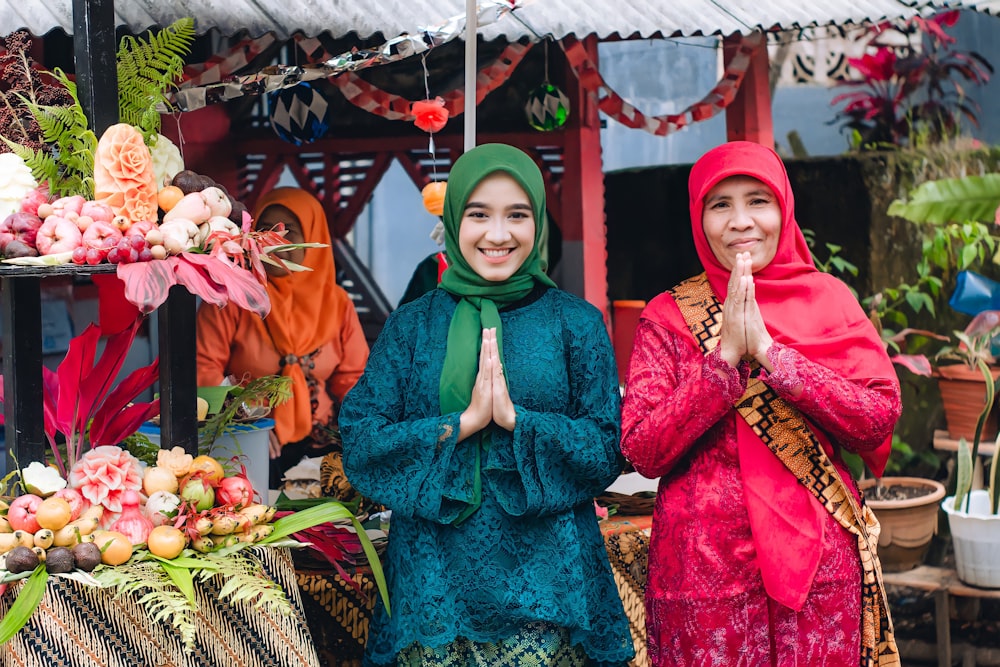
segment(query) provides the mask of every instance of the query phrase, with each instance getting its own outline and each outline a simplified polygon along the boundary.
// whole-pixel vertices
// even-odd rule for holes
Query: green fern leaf
[[[139,129],[147,143],[160,129],[160,113],[150,113],[160,104],[166,102],[165,94],[183,73],[184,57],[188,54],[195,35],[193,18],[183,18],[150,37],[148,41],[130,36],[124,37],[120,43],[117,56],[119,89],[119,115],[122,122],[131,124]]]
[[[890,205],[888,213],[915,222],[943,223],[948,222],[983,221],[992,221],[1000,202],[1000,174],[987,174],[982,176],[969,176],[962,178],[937,180],[924,183],[911,193],[909,201],[897,200]]]

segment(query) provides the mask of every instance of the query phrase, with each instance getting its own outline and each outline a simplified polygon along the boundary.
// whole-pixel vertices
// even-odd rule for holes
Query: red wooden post
[[[600,136],[600,120],[596,105],[567,66],[565,78],[565,89],[571,105],[571,111],[567,125],[564,152],[564,174],[561,185],[562,214],[559,226],[563,236],[563,251],[561,261],[561,287],[582,297],[602,311],[606,323],[610,326],[607,274],[607,244],[604,190]],[[596,64],[598,60],[597,39],[592,36],[583,40],[590,59]]]
[[[753,53],[749,66],[735,99],[726,109],[727,141],[752,141],[774,149],[774,139],[769,80],[768,54],[765,40]],[[736,33],[724,39],[724,62],[728,65],[738,50],[742,37]]]

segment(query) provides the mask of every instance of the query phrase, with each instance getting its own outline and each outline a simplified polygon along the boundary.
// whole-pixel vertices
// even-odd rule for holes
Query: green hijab
[[[439,386],[440,414],[464,411],[469,405],[477,371],[483,329],[495,327],[501,359],[503,363],[502,328],[498,309],[527,297],[538,283],[555,288],[555,284],[545,273],[545,264],[539,253],[547,225],[544,181],[541,172],[533,160],[521,150],[502,144],[485,144],[466,152],[454,164],[449,175],[443,214],[446,250],[450,265],[443,275],[439,287],[460,298],[449,327],[447,349]],[[466,205],[472,193],[483,179],[496,172],[502,172],[512,177],[527,194],[532,206],[535,223],[534,245],[528,257],[511,277],[501,282],[488,281],[475,272],[463,257],[459,244],[459,230]],[[474,498],[454,522],[459,523],[473,513],[481,502],[480,464],[483,452],[489,449],[491,426],[468,439],[477,441],[474,477]]]

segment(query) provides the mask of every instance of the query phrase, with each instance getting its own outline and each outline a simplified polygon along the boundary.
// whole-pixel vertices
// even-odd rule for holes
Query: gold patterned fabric
[[[645,589],[648,572],[648,558],[651,522],[652,516],[630,517],[615,516],[600,523],[614,578],[627,616],[636,656],[629,663],[630,667],[647,667],[649,663],[647,648],[647,638],[645,604]]]
[[[263,567],[263,573],[284,588],[292,605],[292,614],[277,614],[253,607],[252,601],[233,603],[218,600],[223,582],[217,577],[196,583],[195,590],[199,610],[194,648],[185,653],[178,634],[167,621],[154,622],[138,601],[144,591],[116,597],[112,591],[82,584],[64,577],[50,576],[40,605],[25,627],[0,649],[0,666],[5,667],[254,667],[320,667],[303,614],[290,556],[287,549],[261,548],[256,550]],[[21,586],[18,581],[0,599],[0,616],[6,615]]]
[[[856,537],[862,570],[861,667],[892,667],[900,664],[877,552],[880,527],[874,514],[867,505],[859,504],[851,494],[831,461],[797,409],[782,399],[759,378],[751,376],[746,391],[736,404],[736,409],[766,445],[810,492],[839,524]],[[709,284],[705,273],[680,283],[671,293],[697,342],[706,353],[718,345],[722,323],[722,309]]]
[[[568,631],[550,623],[535,622],[527,625],[515,634],[499,643],[476,642],[462,637],[440,648],[429,648],[416,643],[401,651],[397,658],[396,667],[590,667],[593,663],[580,646],[570,644]]]
[[[368,635],[369,625],[378,593],[373,575],[367,567],[349,569],[350,578],[359,588],[353,586],[337,573],[329,570],[297,570],[296,577],[302,596],[304,610],[321,664],[325,667],[360,667]]]

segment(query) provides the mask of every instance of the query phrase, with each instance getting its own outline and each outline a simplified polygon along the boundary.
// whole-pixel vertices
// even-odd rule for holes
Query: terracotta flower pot
[[[933,480],[913,477],[886,477],[881,480],[884,487],[914,487],[915,497],[896,500],[873,500],[866,497],[866,502],[876,515],[881,527],[878,555],[884,572],[897,572],[912,569],[921,564],[937,529],[938,510],[945,493],[945,486]],[[876,480],[868,479],[858,483],[862,493],[876,485]]]
[[[936,373],[950,439],[958,440],[963,437],[971,443],[974,437],[978,417],[982,410],[986,389],[982,375],[978,369],[971,369],[962,364],[947,366],[942,366],[936,369]],[[983,428],[981,441],[993,440],[997,436],[998,424],[996,404],[989,414]],[[1000,368],[991,368],[994,380],[1000,377]]]

